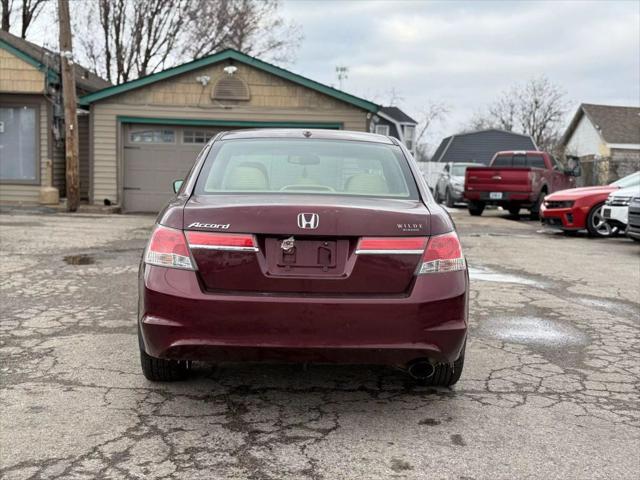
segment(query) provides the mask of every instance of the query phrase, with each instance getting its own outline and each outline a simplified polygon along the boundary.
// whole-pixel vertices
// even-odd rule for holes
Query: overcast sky
[[[452,1],[440,2],[421,0],[395,1],[373,0],[283,0],[282,15],[300,26],[304,37],[294,63],[285,67],[322,83],[338,86],[335,71],[337,64],[349,67],[348,79],[342,84],[345,91],[387,105],[394,90],[401,99],[396,103],[416,119],[427,102],[445,102],[451,111],[445,123],[436,125],[428,139],[432,150],[441,138],[459,131],[476,111],[480,110],[510,86],[543,74],[566,91],[571,115],[581,102],[640,106],[640,0],[560,1]],[[57,36],[50,26],[55,16],[55,3],[51,1],[49,10],[39,18],[29,39],[56,45]]]
[[[437,143],[443,136],[456,132],[471,116],[512,84],[543,74],[566,91],[573,110],[581,102],[640,106],[640,4],[639,0],[621,1],[452,2],[402,1],[316,1],[284,0],[283,11],[285,17],[301,25],[305,37],[291,70],[321,82],[336,85],[335,65],[349,66],[349,77],[344,83],[344,90],[383,103],[389,102],[392,88],[402,97],[398,106],[417,116],[427,101],[443,101],[450,105],[451,113],[447,122],[437,127],[430,140]]]

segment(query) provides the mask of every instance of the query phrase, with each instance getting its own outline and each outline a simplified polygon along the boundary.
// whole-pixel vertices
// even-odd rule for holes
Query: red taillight
[[[239,251],[250,251],[254,252],[258,251],[255,240],[253,235],[247,234],[232,234],[212,232],[190,231],[186,231],[186,236],[191,249],[207,249],[216,250]]]
[[[422,254],[424,250],[426,242],[426,237],[362,237],[359,242],[356,250],[356,254]]]
[[[153,231],[145,256],[145,263],[158,266],[187,269],[193,270],[194,268],[186,241],[182,231],[158,225]]]
[[[455,232],[445,234],[431,237],[428,242],[423,257],[423,261],[418,271],[418,274],[436,273],[463,270],[466,268],[466,263],[464,258],[459,240]]]

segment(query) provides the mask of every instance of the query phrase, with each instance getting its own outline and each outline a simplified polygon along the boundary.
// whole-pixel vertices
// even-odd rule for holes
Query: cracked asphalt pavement
[[[146,216],[36,214],[14,211],[0,215],[0,375],[0,479],[166,478],[171,479],[501,479],[638,478],[640,474],[640,246],[624,238],[597,240],[541,232],[538,222],[511,220],[504,212],[490,211],[478,219],[461,210],[453,212],[471,268],[470,332],[465,369],[459,383],[451,389],[413,387],[399,370],[377,366],[198,364],[189,382],[152,385],[140,372],[136,338],[136,278],[139,258],[154,218]]]

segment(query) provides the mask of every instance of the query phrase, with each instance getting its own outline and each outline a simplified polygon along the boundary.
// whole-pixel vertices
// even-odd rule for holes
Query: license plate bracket
[[[347,259],[350,249],[349,239],[334,239],[286,237],[265,237],[264,242],[264,258],[266,262],[266,275],[276,277],[305,276],[320,277],[329,276],[342,276],[346,267]]]

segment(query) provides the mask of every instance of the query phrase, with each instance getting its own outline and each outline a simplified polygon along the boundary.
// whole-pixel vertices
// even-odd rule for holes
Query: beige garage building
[[[89,170],[90,174],[89,197],[94,204],[120,204],[124,211],[155,212],[171,195],[171,181],[185,175],[204,144],[219,131],[240,128],[275,128],[279,127],[345,129],[368,132],[380,106],[233,50],[229,49],[207,57],[145,77],[80,97],[80,104],[90,110]]]

